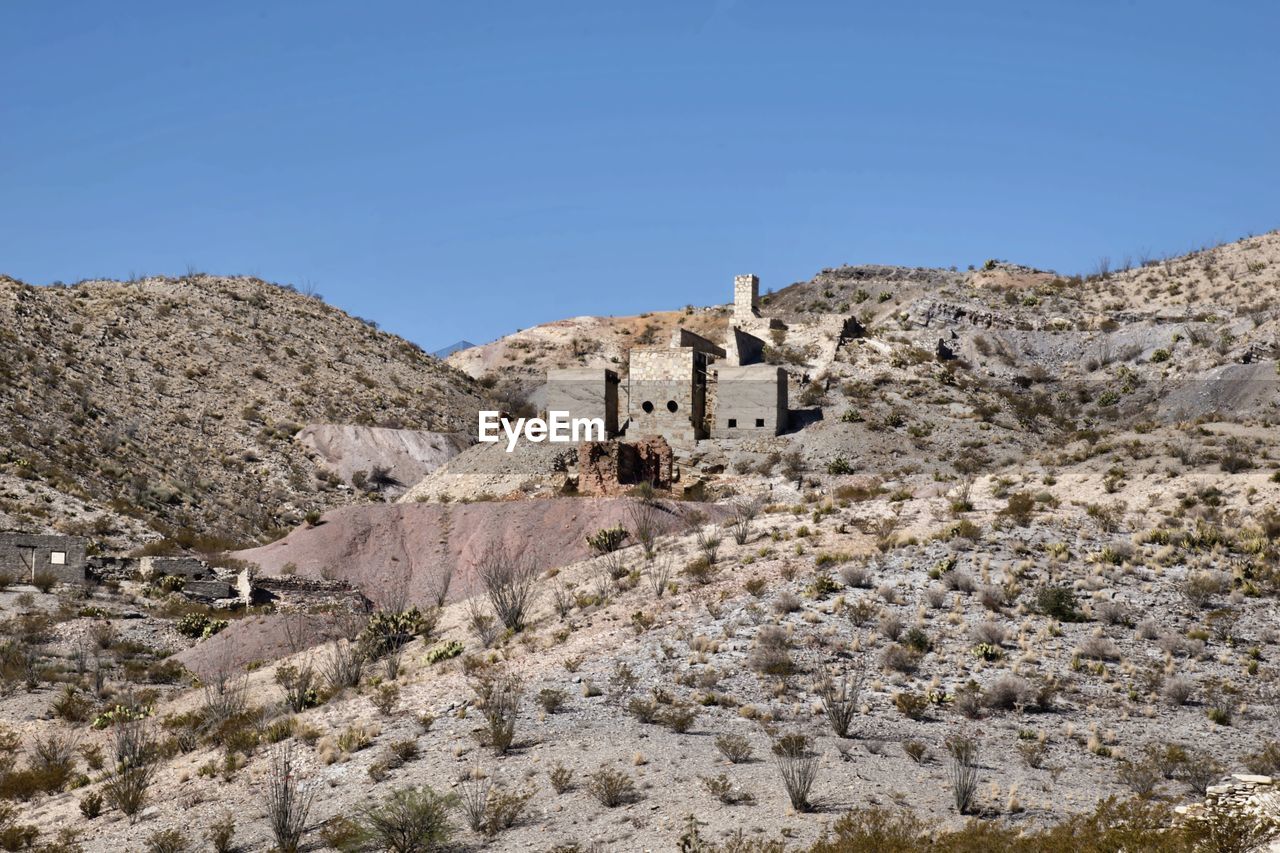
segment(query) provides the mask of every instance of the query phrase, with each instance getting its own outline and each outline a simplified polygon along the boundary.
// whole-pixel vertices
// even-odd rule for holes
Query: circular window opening
[[[654,407],[653,403],[649,401],[642,402],[642,409],[646,414],[654,412]]]
[[[673,413],[677,411],[679,407],[676,401],[672,400],[667,402],[667,407],[668,411]]]

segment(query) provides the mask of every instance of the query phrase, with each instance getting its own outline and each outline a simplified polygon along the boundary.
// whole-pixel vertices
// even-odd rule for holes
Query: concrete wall
[[[7,574],[17,583],[31,583],[35,575],[47,573],[54,575],[62,583],[84,583],[86,579],[85,571],[87,540],[79,537],[13,533],[0,533],[0,572]]]
[[[602,418],[605,423],[607,437],[615,436],[619,429],[619,378],[615,372],[607,369],[571,368],[549,371],[546,389],[546,411],[568,411],[571,418]]]
[[[740,438],[756,435],[777,435],[787,427],[787,374],[783,368],[765,365],[755,365],[746,367],[721,367],[714,370],[712,379],[713,415],[710,419],[710,433],[713,438]]]
[[[705,436],[706,371],[707,355],[691,348],[671,349],[654,346],[650,348],[635,348],[631,351],[629,385],[630,419],[627,437],[632,438],[658,434],[673,444],[690,445]]]
[[[691,348],[699,352],[721,359],[726,358],[726,351],[708,339],[680,326],[673,335],[670,344],[671,349],[684,348]]]
[[[732,326],[727,333],[725,347],[725,360],[729,366],[743,366],[762,363],[765,341],[751,334],[736,326]]]

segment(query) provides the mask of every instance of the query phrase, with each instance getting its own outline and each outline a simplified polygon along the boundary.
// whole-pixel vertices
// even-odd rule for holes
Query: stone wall
[[[706,369],[707,355],[692,348],[673,349],[653,347],[632,349],[629,381],[630,421],[628,427],[628,437],[659,436],[674,444],[688,445],[705,436]]]
[[[177,576],[192,580],[202,579],[212,577],[213,571],[205,561],[194,557],[178,556],[150,556],[138,558],[138,574],[142,579],[147,580],[163,576]]]
[[[86,558],[87,540],[79,537],[6,532],[0,534],[0,571],[8,575],[14,582],[30,584],[36,575],[51,574],[61,583],[84,583],[86,579]]]
[[[1274,817],[1280,814],[1280,780],[1270,776],[1243,774],[1233,774],[1229,779],[1217,785],[1208,786],[1204,803],[1197,803],[1186,806],[1178,806],[1175,810],[1183,820],[1193,821],[1202,819],[1210,813]],[[1259,850],[1280,851],[1280,841],[1274,841]]]
[[[759,280],[757,276],[751,274],[734,276],[734,319],[747,319],[760,316],[759,305]]]
[[[279,610],[307,609],[325,605],[338,605],[354,612],[366,612],[372,608],[372,603],[357,589],[345,582],[325,580],[294,575],[284,576],[255,576],[252,581],[252,597],[254,603],[272,603]]]
[[[622,495],[641,483],[646,482],[660,489],[671,489],[674,468],[671,447],[659,436],[632,442],[620,441],[584,442],[579,445],[578,474],[578,492],[585,495]]]

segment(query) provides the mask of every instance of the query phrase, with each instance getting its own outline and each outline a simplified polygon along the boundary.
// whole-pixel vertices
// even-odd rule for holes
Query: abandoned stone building
[[[71,536],[0,532],[0,573],[7,575],[15,582],[30,583],[39,575],[52,575],[61,583],[84,583],[86,579],[86,558],[87,540]]]
[[[759,279],[753,275],[740,275],[734,280],[734,308],[723,346],[685,329],[678,328],[667,345],[639,346],[630,349],[628,378],[622,383],[613,371],[598,369],[570,369],[549,371],[547,387],[547,411],[568,411],[571,417],[603,417],[609,437],[624,433],[628,439],[659,435],[674,447],[687,447],[707,438],[730,439],[781,434],[787,427],[788,379],[785,369],[765,363],[765,341],[754,333],[781,325],[761,315],[759,304]]]

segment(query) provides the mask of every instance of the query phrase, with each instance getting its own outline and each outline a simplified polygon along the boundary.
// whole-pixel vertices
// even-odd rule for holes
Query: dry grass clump
[[[762,627],[757,634],[755,645],[749,657],[749,666],[754,670],[763,674],[781,676],[790,675],[794,670],[794,664],[790,652],[790,639],[784,628],[768,625]]]

